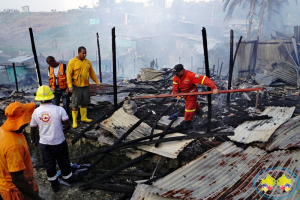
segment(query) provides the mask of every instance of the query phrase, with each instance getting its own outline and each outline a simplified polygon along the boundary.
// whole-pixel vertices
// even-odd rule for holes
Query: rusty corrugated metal
[[[170,197],[186,199],[215,199],[224,193],[227,189],[231,187],[239,180],[265,155],[265,151],[255,147],[249,147],[245,150],[236,146],[230,142],[226,142],[218,146],[203,154],[198,158],[172,173],[154,183],[153,184],[153,188],[149,189],[149,192],[166,197]]]
[[[295,107],[269,107],[260,115],[266,115],[274,117],[272,119],[264,120],[251,121],[245,122],[237,127],[234,131],[235,135],[233,136],[228,136],[231,140],[246,144],[257,141],[262,142],[266,142],[278,127],[290,119],[295,109]]]
[[[281,167],[292,171],[295,175],[299,175],[300,166],[298,161],[300,160],[300,151],[298,150],[293,152],[285,151],[279,151],[273,152],[263,157],[259,163],[245,176],[232,188],[223,195],[220,199],[224,199],[228,200],[235,199],[266,199],[262,195],[258,193],[254,186],[254,181],[258,174],[263,170],[275,167]],[[299,188],[295,193],[288,197],[283,198],[289,200],[300,200],[300,193]],[[269,196],[275,196],[280,190],[276,184],[271,192],[266,193]],[[274,173],[269,175],[277,180],[283,174]],[[296,182],[292,183],[291,192],[296,189]],[[260,180],[256,180],[258,185],[257,188],[261,188]],[[261,191],[263,195],[265,193],[263,192]]]
[[[281,150],[288,149],[292,147],[300,147],[300,116],[296,116],[287,122],[282,125],[276,130],[268,143],[267,142],[266,148],[268,151],[277,150],[277,149]]]
[[[133,115],[124,112],[123,108],[118,109],[110,118],[103,121],[100,124],[101,127],[110,132],[118,138],[128,130],[136,123],[140,120]],[[185,140],[168,142],[161,144],[156,148],[154,144],[152,145],[141,146],[138,148],[166,157],[173,158],[177,158],[178,154],[191,142],[194,140],[189,138],[189,140]],[[151,127],[145,123],[141,123],[137,128],[133,130],[131,134],[127,138],[127,140],[132,140],[147,136],[149,136],[151,132]],[[178,133],[173,133],[175,134],[170,134],[165,137],[171,137],[184,136],[184,134]],[[154,135],[162,131],[160,130],[154,130]]]

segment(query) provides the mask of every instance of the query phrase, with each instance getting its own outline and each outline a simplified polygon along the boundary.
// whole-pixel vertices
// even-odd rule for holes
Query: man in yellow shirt
[[[86,122],[92,122],[92,120],[87,118],[87,107],[90,103],[89,77],[97,84],[97,88],[100,88],[99,82],[94,71],[91,63],[86,57],[87,52],[85,47],[81,46],[78,49],[78,55],[69,61],[67,69],[67,82],[70,94],[72,92],[72,108],[73,128],[77,128],[77,124],[78,108],[81,104],[80,111],[81,117],[81,121]]]

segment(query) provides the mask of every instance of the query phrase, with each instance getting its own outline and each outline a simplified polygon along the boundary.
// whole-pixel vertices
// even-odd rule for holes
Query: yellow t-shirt
[[[67,83],[69,88],[73,86],[71,85],[74,85],[78,87],[84,87],[89,85],[89,77],[97,84],[99,84],[98,80],[92,66],[91,62],[87,59],[86,58],[82,61],[80,60],[76,57],[75,57],[69,61],[67,69]]]

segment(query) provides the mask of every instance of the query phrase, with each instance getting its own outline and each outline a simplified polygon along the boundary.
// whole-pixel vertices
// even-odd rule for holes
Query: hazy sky
[[[98,1],[99,0],[86,0],[82,1],[74,0],[1,0],[0,9],[0,11],[3,11],[3,9],[18,9],[22,12],[22,7],[28,5],[31,12],[46,11],[50,13],[51,9],[55,9],[58,11],[65,11],[71,9],[76,9],[80,6],[84,6],[85,5],[89,7],[93,7]],[[143,2],[147,2],[147,0],[128,0],[130,1]],[[168,5],[170,5],[173,0],[167,0]],[[210,1],[208,0],[191,0],[192,1]],[[118,1],[116,2],[120,1],[122,0],[116,0]],[[185,0],[185,1],[189,1],[189,0]]]

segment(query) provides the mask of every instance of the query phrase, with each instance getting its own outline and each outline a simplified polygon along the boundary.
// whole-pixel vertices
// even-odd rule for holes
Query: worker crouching
[[[179,89],[184,93],[191,93],[198,92],[197,85],[198,84],[202,84],[213,89],[213,94],[217,94],[218,93],[218,89],[214,82],[207,77],[203,75],[199,75],[192,72],[188,70],[185,70],[182,64],[176,64],[173,70],[174,79],[173,77],[173,89],[172,94],[177,94]],[[193,116],[194,116],[195,112],[201,113],[201,109],[200,106],[197,102],[197,95],[189,95],[187,96],[183,96],[185,100],[185,116],[184,114],[185,127],[189,128],[191,124]]]
[[[43,85],[37,90],[35,100],[41,102],[40,107],[36,108],[33,113],[30,124],[31,128],[31,133],[32,143],[34,147],[40,147],[43,157],[44,165],[46,169],[47,173],[48,180],[50,181],[52,189],[55,192],[59,191],[60,185],[58,179],[59,174],[56,170],[56,161],[60,169],[62,177],[66,182],[72,183],[74,178],[71,168],[67,143],[64,135],[71,126],[68,116],[64,108],[52,104],[51,102],[54,97],[53,91],[47,86]],[[39,129],[39,135],[38,132],[37,126]]]

